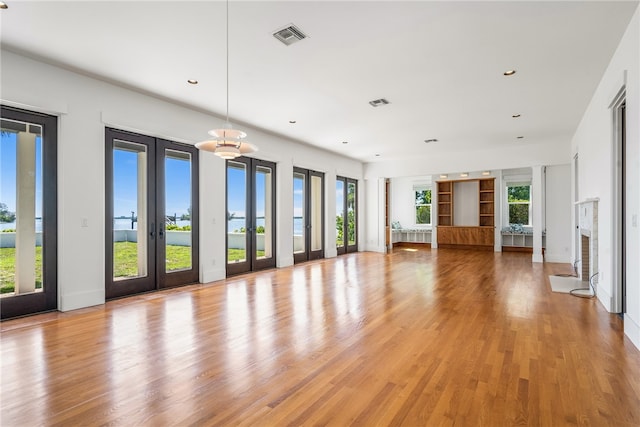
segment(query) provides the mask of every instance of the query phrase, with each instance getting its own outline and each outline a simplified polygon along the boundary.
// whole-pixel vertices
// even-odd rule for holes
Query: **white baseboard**
[[[596,283],[596,291],[597,297],[600,302],[603,306],[608,312],[612,313],[614,308],[612,296],[608,293],[605,287],[602,283]]]
[[[376,245],[366,245],[363,249],[364,252],[371,252],[386,253],[387,251],[385,246],[383,244],[382,246]]]
[[[62,293],[59,298],[59,305],[58,310],[63,312],[104,304],[105,302],[105,291],[103,287],[102,289],[96,290],[71,293]]]
[[[557,254],[546,252],[545,252],[544,256],[544,260],[545,262],[556,263],[566,263],[570,264],[572,263],[571,256],[566,254]]]
[[[226,278],[226,270],[223,268],[211,268],[213,269],[201,270],[199,279],[201,283],[207,283],[222,280]]]
[[[294,265],[294,257],[292,256],[283,256],[277,258],[276,263],[277,268],[287,267],[290,266]]]
[[[636,347],[636,348],[640,350],[640,325],[633,320],[628,314],[624,314],[624,333],[631,341]]]

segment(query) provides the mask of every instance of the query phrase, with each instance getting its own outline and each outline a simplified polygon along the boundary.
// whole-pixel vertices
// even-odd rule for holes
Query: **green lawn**
[[[230,248],[227,250],[227,254],[228,263],[231,263],[239,261],[246,261],[246,249],[236,249]],[[258,258],[264,257],[265,253],[264,251],[258,250],[256,254]]]
[[[0,248],[0,292],[1,294],[14,292],[15,274],[15,248]],[[36,273],[36,288],[42,288],[42,247],[35,247],[36,255],[35,263]]]
[[[135,277],[138,275],[137,264],[137,244],[134,242],[116,242],[114,245],[114,277]],[[9,293],[14,292],[15,272],[15,248],[0,248],[0,293]],[[191,268],[191,247],[167,245],[166,249],[167,271],[171,271]],[[36,247],[36,288],[42,288],[42,247]],[[233,262],[245,259],[245,249],[228,249],[228,262]],[[258,251],[258,257],[264,256],[264,251]]]
[[[133,242],[114,242],[114,277],[134,277],[138,276],[137,261],[137,243]],[[191,268],[191,247],[185,246],[166,245],[166,268],[168,272],[171,271]]]

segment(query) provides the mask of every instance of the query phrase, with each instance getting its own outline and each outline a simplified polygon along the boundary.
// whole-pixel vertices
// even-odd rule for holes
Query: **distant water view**
[[[114,230],[124,230],[137,229],[137,222],[133,222],[133,229],[132,227],[131,218],[117,218],[113,220],[114,222]],[[242,227],[246,227],[244,218],[233,218],[229,223],[229,232],[239,231]],[[302,234],[303,226],[301,217],[296,217],[294,220],[294,234]],[[0,223],[0,230],[11,229],[16,229],[16,222],[11,223]],[[42,219],[36,219],[36,232],[42,232]],[[179,220],[175,223],[179,226],[191,225],[190,221]],[[264,218],[257,218],[257,226],[264,226]]]
[[[16,222],[14,221],[15,222],[5,223],[0,223],[0,230],[4,230],[11,229],[15,230],[16,228]],[[42,232],[42,220],[40,219],[36,219],[35,227],[35,231],[38,232]]]
[[[243,218],[234,218],[228,222],[228,228],[229,232],[233,232],[237,229],[239,231],[242,227],[246,227],[246,220]],[[294,217],[294,234],[302,234],[303,226],[302,219],[304,218],[300,217]],[[256,218],[256,226],[264,226],[265,222],[264,223],[264,218]]]

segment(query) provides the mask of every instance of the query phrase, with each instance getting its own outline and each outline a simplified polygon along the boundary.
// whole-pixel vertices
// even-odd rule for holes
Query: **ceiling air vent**
[[[379,99],[378,99],[370,101],[369,104],[374,107],[384,106],[385,105],[389,104],[389,101],[383,98]]]
[[[290,23],[290,25],[277,31],[273,33],[273,36],[284,44],[288,46],[307,37],[303,32],[294,25]]]

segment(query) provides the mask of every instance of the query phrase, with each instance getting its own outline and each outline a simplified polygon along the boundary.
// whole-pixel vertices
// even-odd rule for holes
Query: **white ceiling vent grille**
[[[304,39],[308,37],[298,28],[295,25],[291,24],[290,25],[279,30],[273,33],[273,36],[284,44],[288,46],[294,43]]]
[[[370,101],[369,104],[374,107],[377,107],[386,105],[390,103],[389,101],[383,98],[379,99],[378,99]]]

